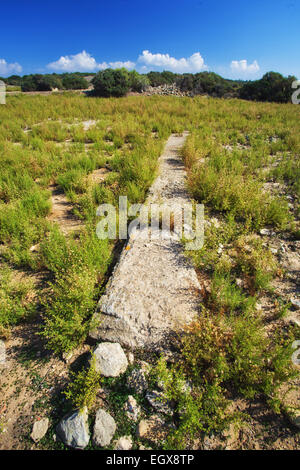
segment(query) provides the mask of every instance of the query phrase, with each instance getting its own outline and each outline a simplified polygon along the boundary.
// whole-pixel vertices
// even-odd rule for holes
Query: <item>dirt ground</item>
[[[7,363],[6,367],[1,370],[0,422],[0,449],[30,449],[41,448],[41,445],[35,445],[30,436],[34,422],[45,417],[49,418],[51,423],[57,424],[56,419],[56,413],[63,410],[64,397],[60,394],[68,379],[69,371],[69,364],[65,361],[52,355],[46,350],[41,337],[39,336],[40,322],[36,322],[18,326],[12,329],[11,339],[6,341]],[[78,357],[85,357],[90,347],[86,345],[74,352],[71,363],[75,364]]]

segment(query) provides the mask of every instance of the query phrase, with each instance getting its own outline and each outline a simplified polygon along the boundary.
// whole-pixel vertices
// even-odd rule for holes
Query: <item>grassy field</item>
[[[165,445],[170,448],[187,448],[199,436],[221,432],[232,423],[244,421],[241,413],[229,412],[230,405],[237,395],[249,400],[262,399],[278,414],[286,411],[280,396],[281,385],[295,378],[295,369],[291,366],[292,342],[300,337],[299,326],[283,326],[282,320],[289,308],[289,299],[276,293],[272,283],[276,279],[283,282],[285,275],[278,258],[260,234],[263,228],[294,243],[299,240],[300,162],[299,107],[292,105],[267,104],[205,98],[145,97],[134,96],[120,99],[98,99],[67,93],[53,96],[10,96],[0,112],[0,336],[7,339],[14,334],[15,325],[37,321],[46,348],[58,355],[71,352],[85,341],[92,316],[112,266],[117,244],[99,240],[96,235],[96,209],[99,204],[109,202],[117,206],[119,195],[127,195],[130,203],[143,202],[157,172],[157,160],[170,133],[191,131],[182,153],[188,173],[188,188],[193,199],[204,204],[206,213],[205,246],[200,252],[190,253],[202,281],[204,302],[200,318],[178,342],[179,361],[172,367],[162,358],[153,361],[152,380],[164,379],[166,396],[177,404],[177,429],[171,433]],[[50,218],[52,188],[66,196],[82,229],[67,234]],[[80,397],[76,396],[76,387],[69,389],[68,398],[76,404],[85,404],[82,373],[79,377]],[[272,320],[257,307],[267,295],[275,310]],[[99,377],[90,373],[86,390],[87,403]],[[104,170],[105,178],[100,184],[92,176],[99,168]],[[182,393],[182,381],[193,383],[193,393]],[[125,400],[116,381],[117,401],[112,400],[112,407]],[[43,273],[43,282],[35,282]],[[88,130],[84,125],[91,120]]]

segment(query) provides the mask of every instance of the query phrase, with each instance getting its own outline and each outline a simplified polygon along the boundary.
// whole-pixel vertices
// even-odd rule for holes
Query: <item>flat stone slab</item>
[[[200,287],[195,270],[191,262],[184,255],[182,244],[174,237],[144,238],[141,230],[132,234],[127,245],[124,249],[107,286],[105,294],[100,300],[95,317],[101,322],[98,328],[89,333],[93,339],[117,342],[126,347],[132,348],[157,349],[167,349],[175,333],[194,320],[198,312],[201,299],[200,294]],[[179,150],[183,146],[187,133],[180,135],[171,135],[160,158],[160,174],[150,189],[146,203],[167,204],[175,213],[177,206],[188,203],[189,199],[185,186],[186,174]]]

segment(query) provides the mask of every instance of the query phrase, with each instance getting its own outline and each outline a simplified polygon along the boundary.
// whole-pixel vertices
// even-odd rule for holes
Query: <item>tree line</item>
[[[175,84],[182,92],[189,92],[192,96],[205,94],[213,97],[238,98],[257,101],[287,103],[291,101],[292,91],[292,84],[297,78],[293,76],[285,77],[279,73],[273,72],[266,73],[260,80],[252,81],[232,80],[224,78],[213,72],[204,72],[193,74],[176,74],[169,71],[157,72],[152,71],[144,75],[140,75],[135,71],[129,72],[124,69],[117,70],[107,69],[96,74],[92,81],[94,86],[94,94],[97,96],[124,96],[129,90],[141,92],[149,85],[156,87],[162,85]]]
[[[213,97],[238,98],[256,101],[287,103],[291,101],[292,89],[292,84],[297,78],[293,76],[285,77],[279,73],[273,72],[266,73],[260,80],[248,81],[226,79],[213,72],[209,72],[178,74],[168,71],[159,72],[153,71],[146,74],[139,74],[136,70],[130,71],[124,69],[110,69],[88,74],[95,89],[91,93],[97,96],[107,97],[111,96],[120,97],[125,95],[130,91],[141,93],[150,86],[155,87],[163,85],[175,84],[183,92],[189,92],[192,96],[205,94]],[[50,74],[38,74],[26,75],[22,77],[15,75],[2,79],[7,85],[20,86],[22,91],[50,91],[54,89],[64,90],[87,89],[90,84],[87,78],[87,73],[78,73]]]
[[[83,74],[78,72],[79,73],[49,74],[37,74],[25,75],[21,77],[17,75],[13,75],[7,78],[1,78],[7,85],[21,87],[21,90],[25,92],[34,91],[50,91],[54,89],[65,90],[87,89],[89,87],[89,83],[86,79],[87,74]]]

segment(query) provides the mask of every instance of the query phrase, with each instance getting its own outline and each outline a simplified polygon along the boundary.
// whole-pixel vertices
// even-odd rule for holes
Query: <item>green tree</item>
[[[50,91],[55,88],[62,89],[62,84],[61,80],[58,75],[54,74],[50,75],[35,74],[22,77],[21,86],[22,91]]]
[[[161,73],[159,72],[152,71],[147,74],[147,76],[148,78],[151,86],[156,87],[161,85],[165,83]]]
[[[137,92],[141,92],[145,90],[150,83],[149,79],[148,79],[147,75],[142,75],[137,72],[138,71],[132,70],[134,71],[129,72],[129,85],[131,90]]]
[[[16,75],[13,75],[4,80],[8,85],[15,86],[20,86],[21,84],[22,78],[20,76]]]
[[[286,103],[290,102],[292,93],[292,82],[297,79],[293,76],[285,77],[279,73],[273,72],[268,72],[259,80],[251,82],[247,82],[240,90],[240,97],[244,99],[251,100],[266,102],[273,102]]]
[[[97,96],[108,97],[112,96],[115,97],[119,97],[123,96],[128,92],[130,87],[129,83],[129,79],[128,72],[121,69],[117,69],[115,70],[111,69],[107,69],[99,72],[92,81],[94,88],[94,95]]]
[[[79,89],[87,89],[89,85],[89,84],[85,78],[76,73],[72,74],[65,74],[62,79],[62,84],[64,89],[70,90],[72,89],[74,90]]]

